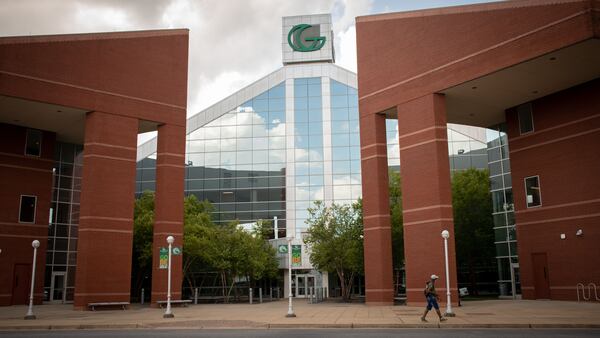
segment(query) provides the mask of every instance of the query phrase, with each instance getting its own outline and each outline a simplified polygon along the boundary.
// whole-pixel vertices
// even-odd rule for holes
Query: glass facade
[[[73,301],[74,291],[77,247],[82,169],[83,159],[83,147],[79,145],[56,143],[53,173],[54,179],[49,223],[44,290],[44,301],[67,302]]]
[[[188,133],[186,145],[186,194],[194,194],[200,199],[207,199],[215,206],[214,221],[219,222],[228,222],[236,220],[243,224],[255,222],[260,219],[273,219],[276,215],[280,229],[286,226],[298,239],[307,228],[308,209],[316,199],[339,203],[350,203],[362,196],[360,173],[360,155],[357,89],[327,77],[319,77],[291,78],[273,87],[218,118]],[[136,193],[155,189],[155,153],[138,162]],[[285,189],[292,189],[291,194]]]
[[[492,197],[496,253],[498,265],[498,279],[500,295],[505,296],[520,294],[519,269],[518,260],[516,230],[512,189],[512,184],[506,126],[503,124],[486,130],[487,146],[490,176],[490,189]]]
[[[483,140],[479,140],[473,137],[452,129],[452,124],[447,127],[448,147],[450,170],[453,171],[465,170],[470,168],[485,169],[488,167],[488,157],[486,151],[486,144]],[[386,119],[386,132],[388,159],[388,165],[392,170],[399,171],[400,165],[400,161],[398,125],[397,119]],[[480,128],[470,127],[474,130]]]

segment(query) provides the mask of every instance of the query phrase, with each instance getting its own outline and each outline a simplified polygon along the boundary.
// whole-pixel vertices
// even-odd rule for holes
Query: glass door
[[[305,275],[296,275],[296,297],[301,298],[305,298],[307,294],[307,280],[306,282],[307,276]]]
[[[66,272],[53,272],[52,275],[51,285],[50,300],[52,302],[64,302],[65,290],[65,278]]]

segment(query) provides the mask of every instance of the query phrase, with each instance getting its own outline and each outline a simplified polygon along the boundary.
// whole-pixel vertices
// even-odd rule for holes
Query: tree
[[[364,273],[363,250],[363,234],[362,201],[358,202],[352,205],[339,205],[334,203],[329,208],[321,201],[316,201],[313,207],[308,209],[309,217],[306,222],[309,226],[304,242],[310,247],[310,261],[318,270],[337,273],[341,284],[342,296],[345,301],[350,300],[352,285],[355,275]]]
[[[183,275],[190,288],[196,287],[193,272],[200,270],[208,270],[217,271],[221,279],[222,293],[227,301],[236,279],[245,278],[252,286],[256,281],[266,277],[273,277],[277,275],[278,264],[275,250],[265,239],[268,234],[266,230],[269,226],[269,221],[259,222],[253,233],[243,230],[236,221],[228,224],[214,224],[211,219],[212,205],[207,201],[200,201],[192,194],[183,199],[184,207],[183,264]],[[139,279],[151,273],[154,212],[154,192],[144,192],[140,198],[135,201],[134,226],[134,269],[139,272]]]
[[[256,281],[265,277],[272,277],[276,276],[278,268],[275,249],[268,244],[263,238],[246,231],[233,222],[208,228],[199,244],[202,249],[203,258],[213,269],[218,271],[221,279],[222,294],[227,302],[234,285],[234,281],[243,277],[248,281],[250,286],[254,286]]]
[[[184,200],[184,226],[183,249],[183,274],[190,288],[196,288],[195,281],[192,275],[193,266],[203,265],[203,258],[204,256],[203,247],[207,234],[214,226],[211,220],[210,214],[213,210],[212,205],[207,200],[199,201],[195,195],[189,195]]]
[[[390,205],[391,221],[393,268],[396,274],[396,280],[400,280],[400,274],[401,270],[404,266],[404,250],[403,227],[402,201],[401,178],[400,173],[396,171],[390,170],[389,173],[389,187]],[[400,290],[396,290],[398,293]]]
[[[138,295],[144,281],[144,277],[151,277],[152,269],[152,250],[153,234],[154,212],[154,193],[150,191],[146,191],[135,201],[134,208],[133,243],[132,264],[132,282],[133,294]]]
[[[472,168],[467,170],[454,173],[452,181],[452,194],[456,244],[456,254],[458,266],[467,266],[470,286],[474,295],[478,295],[477,284],[477,277],[475,271],[476,265],[486,265],[495,260],[495,253],[491,198],[489,190],[489,172],[485,170],[479,170]]]
[[[259,219],[254,226],[252,231],[255,236],[263,239],[264,240],[274,239],[274,230],[275,232],[273,221],[269,220],[267,220]]]

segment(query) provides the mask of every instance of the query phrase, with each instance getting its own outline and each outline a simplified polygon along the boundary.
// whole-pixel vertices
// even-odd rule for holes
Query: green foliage
[[[193,195],[189,195],[184,200],[183,272],[190,287],[196,287],[192,272],[199,269],[219,271],[224,296],[228,295],[235,280],[244,277],[252,284],[257,280],[267,277],[273,277],[277,276],[278,266],[275,249],[265,239],[263,230],[267,227],[267,222],[263,222],[256,228],[262,230],[251,233],[244,230],[235,223],[220,225],[214,224],[211,219],[212,205],[207,201],[200,201]],[[152,250],[154,211],[154,193],[145,191],[135,203],[134,230],[134,261],[137,270],[151,270],[152,262]]]
[[[221,278],[223,295],[228,300],[234,280],[245,277],[252,286],[256,281],[266,277],[273,277],[277,276],[278,266],[275,249],[264,239],[244,230],[235,223],[208,227],[203,235],[199,240],[201,249],[201,258],[209,266],[218,271]]]
[[[135,201],[134,208],[133,247],[133,257],[141,271],[145,271],[151,268],[152,261],[152,248],[153,234],[154,212],[154,192],[146,191]]]
[[[273,221],[269,220],[267,220],[259,219],[253,228],[253,234],[257,237],[261,238],[265,240],[273,239],[274,237],[274,226]]]
[[[454,173],[452,181],[452,193],[455,233],[456,252],[458,265],[467,265],[469,272],[471,289],[477,295],[475,266],[479,264],[487,264],[494,261],[495,253],[492,212],[492,203],[489,188],[489,172],[485,170],[471,169]]]
[[[342,205],[332,204],[329,208],[321,201],[316,201],[313,207],[308,209],[309,217],[306,222],[309,226],[307,236],[303,239],[310,248],[310,262],[319,270],[331,272],[336,272],[341,282],[342,296],[345,301],[350,299],[353,280],[355,275],[364,273],[362,201],[358,202],[352,205]]]
[[[203,260],[204,256],[204,239],[209,231],[214,226],[211,219],[210,214],[213,210],[212,205],[207,201],[199,201],[195,195],[189,195],[184,200],[184,226],[183,249],[183,271],[184,277],[187,281],[190,287],[195,287],[194,281],[190,273],[200,265],[205,265]]]
[[[400,172],[389,170],[389,184],[390,206],[391,220],[392,242],[393,265],[395,269],[401,269],[404,265],[404,251],[403,228],[402,200],[401,179]]]

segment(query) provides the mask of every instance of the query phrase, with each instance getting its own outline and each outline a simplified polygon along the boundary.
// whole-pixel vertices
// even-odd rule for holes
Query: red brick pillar
[[[361,132],[361,155],[363,202],[365,274],[366,286],[366,302],[370,305],[388,305],[393,304],[393,289],[391,231],[388,184],[388,172],[386,134],[385,116],[377,114],[363,115],[360,120]]]
[[[169,247],[166,238],[170,235],[176,238],[172,246],[183,248],[183,227],[184,171],[185,149],[185,126],[161,125],[158,129],[158,138],[156,170],[156,187],[155,216],[153,246],[152,301],[153,306],[158,300],[167,300],[167,269],[159,269],[160,264],[159,253],[161,247]],[[182,279],[182,255],[172,256],[171,286],[172,299],[181,299]]]
[[[91,112],[86,115],[80,216],[74,303],[74,308],[82,310],[87,308],[89,302],[128,302],[130,298],[130,286],[133,227],[133,217],[138,123],[137,119],[100,112]]]
[[[444,245],[441,233],[445,228],[451,233],[448,242],[450,281],[453,303],[458,301],[456,291],[456,266],[454,244],[454,232],[447,136],[445,97],[439,94],[430,94],[398,106],[398,121],[402,183],[404,235],[406,268],[407,298],[408,305],[416,305],[425,303],[423,291],[426,282],[433,273],[440,277],[436,285],[442,303],[446,303],[446,286],[444,255]]]

